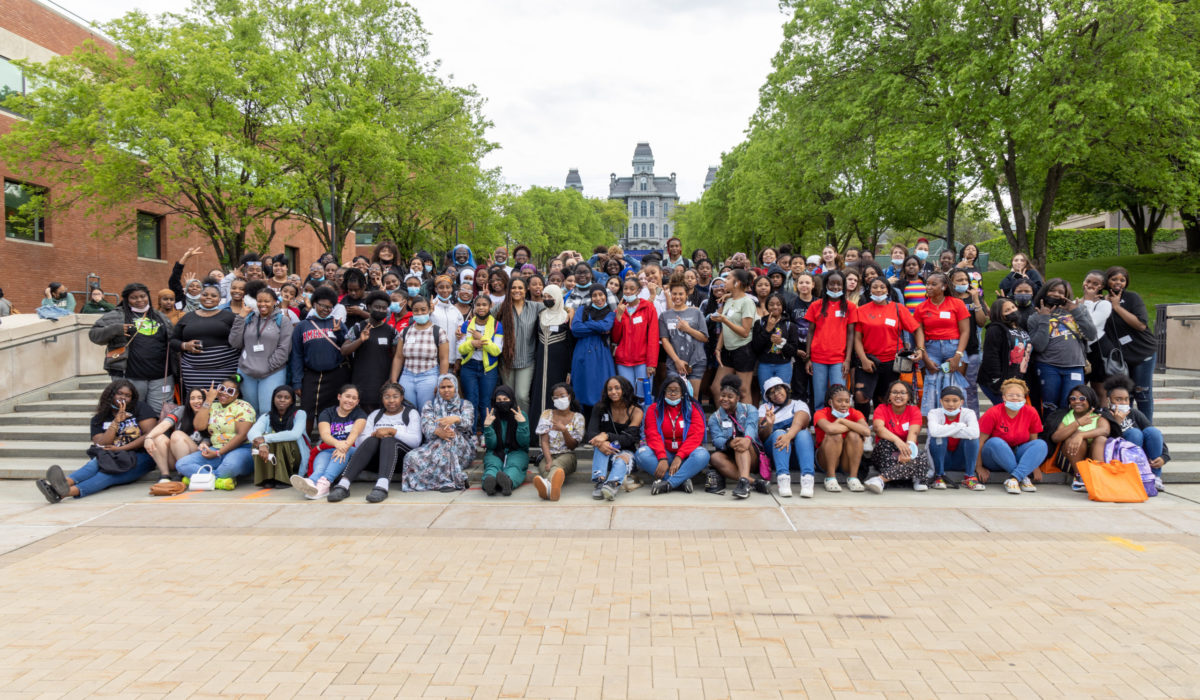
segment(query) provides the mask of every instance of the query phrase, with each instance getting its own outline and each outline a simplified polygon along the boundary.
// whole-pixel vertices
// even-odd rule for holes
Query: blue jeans
[[[471,360],[462,364],[460,376],[464,396],[475,407],[476,419],[474,425],[474,429],[477,434],[482,432],[482,428],[498,378],[498,371],[495,367],[490,371],[484,371],[484,364],[478,360]]]
[[[122,474],[108,474],[100,471],[97,460],[93,458],[83,466],[69,475],[79,490],[79,498],[94,494],[116,485],[131,483],[137,480],[155,468],[155,463],[152,457],[144,451],[138,451],[135,467],[129,471]]]
[[[425,404],[433,400],[435,395],[439,368],[435,367],[422,373],[412,373],[406,367],[399,378],[399,383],[404,391],[405,399],[413,404],[419,411],[423,409]]]
[[[778,364],[774,364],[759,362],[757,372],[761,392],[763,386],[767,380],[773,377],[779,377],[790,389],[793,373],[793,364],[789,362]],[[817,371],[814,364],[814,374]]]
[[[978,395],[979,391],[978,382],[978,377],[981,367],[982,353],[976,353],[978,354],[966,356],[965,361],[967,363],[965,379],[966,383],[965,391],[966,397],[966,406],[979,416],[979,402]]]
[[[644,398],[644,380],[647,378],[646,365],[642,364],[631,366],[616,364],[617,375],[623,377],[633,385],[635,394],[639,400]]]
[[[621,484],[627,475],[633,460],[633,454],[627,451],[623,451],[611,456],[603,454],[598,448],[593,449],[592,482],[605,482],[612,481]]]
[[[957,471],[960,467],[966,477],[975,476],[975,468],[980,447],[978,439],[970,440],[960,439],[956,450],[949,451],[948,438],[931,438],[928,442],[928,449],[934,471],[934,476],[943,476],[948,468]]]
[[[1164,438],[1158,427],[1150,426],[1145,429],[1131,428],[1122,432],[1122,438],[1142,448],[1150,462],[1163,456]],[[1161,476],[1161,468],[1152,467],[1152,471],[1157,475]]]
[[[844,380],[841,363],[831,364],[823,364],[812,362],[813,371],[812,375],[813,387],[813,405],[811,409],[815,412],[824,406],[824,400],[828,388],[836,384],[844,384]]]
[[[685,481],[690,479],[704,469],[708,464],[710,457],[709,452],[701,447],[693,451],[687,458],[683,460],[679,469],[674,475],[668,474],[665,478],[672,488],[677,488]],[[654,477],[657,470],[658,460],[653,450],[644,445],[636,452],[634,460],[638,468]],[[676,455],[667,452],[667,462],[673,461]]]
[[[241,386],[242,397],[255,408],[258,415],[262,415],[270,412],[272,395],[276,388],[284,384],[286,380],[287,366],[261,379],[256,379],[247,375],[242,374],[243,380]]]
[[[310,479],[314,484],[322,477],[326,478],[331,484],[336,483],[337,479],[348,465],[356,449],[352,447],[347,452],[344,461],[338,462],[332,460],[334,450],[323,450],[316,455],[313,460],[313,468]]]
[[[254,461],[252,450],[249,444],[245,444],[226,453],[223,457],[213,458],[205,458],[200,451],[194,452],[177,461],[176,469],[182,476],[191,477],[204,465],[211,466],[216,478],[235,478],[241,476],[248,476],[253,473]]]
[[[1049,446],[1042,440],[1036,439],[1013,448],[1001,438],[991,436],[984,445],[982,451],[982,463],[988,470],[1009,472],[1011,476],[1019,481],[1027,477],[1046,460]]]
[[[1054,409],[1067,406],[1066,400],[1071,390],[1077,386],[1085,384],[1084,367],[1073,367],[1063,368],[1039,362],[1037,366],[1037,372],[1042,388],[1042,398],[1045,414],[1049,414]]]
[[[1133,397],[1139,410],[1149,419],[1153,420],[1153,383],[1156,355],[1152,355],[1138,364],[1128,366],[1130,379],[1134,382],[1135,386]]]
[[[812,434],[806,429],[799,431],[794,438],[792,443],[779,450],[775,445],[776,440],[785,434],[790,426],[780,427],[778,423],[767,442],[777,474],[788,474],[790,470],[790,462],[793,448],[802,475],[813,475],[815,471],[815,461],[814,444]]]
[[[947,386],[957,386],[965,390],[967,386],[967,382],[962,375],[957,372],[945,373],[941,371],[940,366],[954,357],[958,347],[958,340],[926,340],[925,345],[926,356],[939,368],[934,371],[925,370],[921,404],[922,414],[927,416],[929,411],[940,406],[940,391]]]
[[[1003,402],[1003,397],[999,394],[986,386],[980,386],[979,388],[985,395],[993,405],[999,404]],[[978,401],[977,396],[975,401]]]

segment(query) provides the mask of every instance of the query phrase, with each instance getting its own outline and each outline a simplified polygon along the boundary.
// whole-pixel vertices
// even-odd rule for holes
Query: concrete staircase
[[[79,377],[72,387],[50,391],[48,400],[19,403],[13,412],[0,413],[0,479],[27,479],[41,477],[50,464],[59,464],[69,472],[86,461],[86,451],[90,443],[88,429],[100,392],[109,382],[106,374]],[[1166,470],[1167,483],[1200,483],[1200,376],[1168,373],[1155,376],[1155,423],[1163,432],[1172,456]],[[981,411],[989,405],[981,394]]]

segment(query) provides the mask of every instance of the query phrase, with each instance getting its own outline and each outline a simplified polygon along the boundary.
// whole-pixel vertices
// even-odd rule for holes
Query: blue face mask
[[[839,419],[843,418],[847,418],[849,415],[849,411],[839,411],[835,409],[831,409],[831,412],[834,417]]]
[[[843,291],[837,291],[827,290],[826,294],[831,298],[837,299],[843,296]]]
[[[624,295],[623,298],[625,302],[630,303],[634,303],[639,299],[637,294],[632,295]]]
[[[668,398],[664,398],[665,403],[671,406],[676,406],[680,404],[683,398],[672,399]]]
[[[389,312],[394,313],[401,313],[403,309],[402,310],[402,305],[398,302],[391,302],[389,305]]]
[[[325,320],[329,319],[332,315],[332,310],[329,312],[323,315],[320,311],[314,310],[315,317],[321,320]]]
[[[584,283],[580,283],[576,282],[576,289],[585,290],[591,286],[591,282]]]
[[[430,314],[423,314],[421,315],[414,315],[412,320],[414,324],[420,325],[424,325],[429,322],[430,318]]]
[[[1026,405],[1024,401],[1005,401],[1005,407],[1009,410],[1014,412],[1019,411],[1022,407]]]
[[[413,287],[409,286],[411,287],[406,287],[407,292],[409,297],[414,297],[420,295],[420,287]]]
[[[323,282],[325,279],[324,275],[320,276],[322,277],[316,277],[312,278],[314,281],[319,282]]]
[[[439,300],[443,302],[449,302],[450,300],[450,296],[444,296],[440,294],[437,294],[438,301]]]
[[[914,254],[917,258],[919,260],[923,262],[926,260],[929,254],[928,251],[917,249]]]
[[[968,290],[969,286],[968,284],[955,284],[954,287],[955,292],[960,294],[964,293]]]
[[[605,304],[600,304],[598,305],[592,302],[591,307],[594,309],[599,311],[600,310],[607,309],[609,305]]]
[[[961,411],[961,408],[952,410],[943,408],[944,414],[948,417],[954,417],[959,415]]]
[[[872,294],[871,297],[872,300],[877,303],[882,304],[888,301],[889,297],[887,294],[881,295],[876,295]]]
[[[433,268],[433,264],[425,264],[424,266],[424,270],[428,273],[432,272]]]

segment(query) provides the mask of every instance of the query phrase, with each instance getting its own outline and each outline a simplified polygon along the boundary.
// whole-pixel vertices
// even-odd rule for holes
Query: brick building
[[[24,313],[35,311],[49,282],[61,282],[74,292],[83,292],[88,274],[99,275],[102,288],[112,294],[131,281],[142,281],[154,291],[165,287],[173,264],[189,247],[201,245],[208,251],[198,260],[189,261],[189,271],[202,275],[219,264],[206,236],[189,228],[180,215],[165,215],[153,206],[134,202],[106,213],[99,227],[83,202],[64,212],[52,212],[40,221],[22,221],[11,214],[37,188],[43,188],[50,202],[55,198],[55,182],[29,181],[7,163],[0,162],[4,194],[0,207],[5,229],[0,241],[0,288],[17,309]],[[5,0],[0,3],[0,93],[26,90],[26,80],[13,60],[45,61],[68,52],[89,38],[104,43],[104,37],[73,18],[35,0]],[[312,231],[298,222],[281,222],[270,253],[287,252],[304,269],[324,251]],[[136,218],[138,233],[103,237],[93,235],[106,221],[127,223]],[[0,133],[7,133],[20,117],[0,109]],[[347,257],[355,249],[351,239],[345,249]],[[82,305],[85,295],[76,293],[76,301]]]

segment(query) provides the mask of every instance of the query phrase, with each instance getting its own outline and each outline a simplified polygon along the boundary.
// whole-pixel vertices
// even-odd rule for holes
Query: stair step
[[[0,434],[9,426],[24,426],[28,425],[47,426],[82,426],[86,430],[93,412],[89,411],[86,415],[78,412],[29,412],[0,414]]]
[[[81,441],[77,438],[67,441],[8,441],[0,442],[0,458],[22,458],[35,463],[41,463],[48,459],[47,466],[55,460],[62,459],[73,459],[86,461],[86,452],[92,443],[86,437]]]
[[[49,425],[43,424],[21,425],[8,425],[0,426],[0,446],[10,445],[22,442],[69,442],[90,441],[89,424],[85,423],[77,423],[73,425]]]
[[[54,391],[50,392],[48,396],[49,400],[54,401],[73,401],[78,400],[91,401],[93,404],[98,401],[101,392],[103,388],[98,390],[94,389],[81,389]]]
[[[64,412],[85,413],[89,416],[94,415],[97,406],[98,396],[94,396],[89,400],[78,399],[61,401],[42,401],[18,404],[15,408],[16,412],[24,413],[31,412]]]

